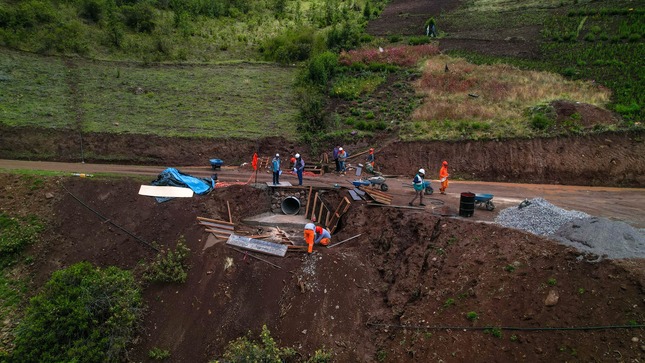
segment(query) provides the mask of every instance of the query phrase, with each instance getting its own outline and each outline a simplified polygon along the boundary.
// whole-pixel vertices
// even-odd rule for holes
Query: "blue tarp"
[[[152,181],[151,185],[160,186],[166,186],[187,187],[193,190],[195,194],[201,195],[208,194],[215,186],[216,181],[212,178],[198,178],[185,174],[174,168],[168,168],[159,174],[156,180]],[[170,199],[171,198],[161,198],[164,200],[156,199],[160,202]]]

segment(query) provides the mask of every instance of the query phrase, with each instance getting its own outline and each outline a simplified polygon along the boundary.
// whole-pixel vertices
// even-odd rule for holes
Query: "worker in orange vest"
[[[326,246],[330,243],[331,235],[329,231],[325,229],[320,226],[315,226],[314,223],[306,223],[304,230],[304,235],[305,241],[308,246],[308,253],[312,253],[314,244],[320,244]]]
[[[448,186],[448,179],[449,175],[448,170],[448,163],[447,161],[443,161],[442,166],[439,173],[439,177],[441,185],[440,188],[440,193],[442,194],[446,194],[445,192]]]

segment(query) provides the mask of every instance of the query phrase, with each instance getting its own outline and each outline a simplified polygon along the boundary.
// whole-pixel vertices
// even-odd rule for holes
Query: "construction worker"
[[[345,163],[347,159],[348,155],[346,151],[341,147],[340,146],[338,156],[339,160],[340,172],[341,175],[345,175],[346,169]]]
[[[326,246],[330,243],[331,236],[329,231],[319,226],[317,226],[313,223],[307,223],[304,228],[304,235],[305,241],[308,246],[308,253],[312,253],[314,244],[320,244]]]
[[[280,163],[280,158],[278,153],[276,153],[275,156],[272,161],[273,182],[273,185],[280,185],[279,178],[281,171]]]
[[[448,186],[448,179],[449,175],[448,170],[448,163],[447,161],[443,161],[442,166],[439,173],[439,177],[441,185],[440,188],[440,193],[445,195],[446,193],[445,192]]]
[[[368,155],[366,159],[366,164],[365,168],[368,173],[373,174],[377,174],[374,169],[375,158],[374,155],[374,149],[370,147]]]
[[[369,151],[369,153],[367,157],[366,162],[372,165],[373,168],[374,166],[375,161],[374,152],[374,148],[370,148]]]
[[[424,190],[426,186],[423,179],[425,175],[425,171],[422,167],[415,176],[413,180],[413,186],[415,191],[415,195],[413,199],[409,203],[410,206],[413,206],[413,203],[419,196],[420,200],[420,206],[426,206],[423,202],[423,198]]]
[[[326,246],[330,243],[331,237],[331,236],[330,232],[326,229],[320,226],[316,226],[315,229],[315,237],[314,244],[320,244],[324,246]]]
[[[299,153],[296,153],[295,156],[294,170],[296,173],[298,177],[299,184],[297,185],[302,185],[303,181],[303,174],[305,166],[305,162],[304,161]]]

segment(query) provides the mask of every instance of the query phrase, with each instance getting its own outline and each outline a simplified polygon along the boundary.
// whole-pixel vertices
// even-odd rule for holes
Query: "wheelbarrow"
[[[351,183],[356,187],[365,186],[370,186],[370,185],[375,188],[379,188],[383,191],[387,191],[389,188],[385,181],[385,178],[382,176],[375,176],[369,178],[365,180],[356,180]]]
[[[492,211],[496,208],[495,207],[494,203],[492,202],[493,196],[492,194],[475,194],[475,201],[474,201],[476,206],[485,207],[487,211]]]
[[[223,164],[223,160],[219,159],[210,159],[210,164],[213,170],[216,170],[220,168]]]

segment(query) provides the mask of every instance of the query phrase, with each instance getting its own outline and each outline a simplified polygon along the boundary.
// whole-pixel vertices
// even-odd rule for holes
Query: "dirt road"
[[[447,195],[431,195],[427,208],[419,212],[438,212],[447,206],[450,211],[457,214],[461,192],[485,193],[494,195],[495,211],[491,212],[477,208],[472,220],[492,221],[501,209],[518,205],[522,200],[540,197],[555,205],[565,209],[581,211],[595,216],[624,221],[637,228],[645,228],[645,190],[636,188],[623,188],[501,183],[462,181],[451,181]],[[37,170],[92,174],[115,174],[149,176],[153,179],[165,168],[158,166],[113,165],[105,164],[69,163],[29,161],[5,160],[0,159],[0,170]],[[408,187],[411,177],[388,178],[387,183],[393,196],[393,204],[405,206],[412,196],[412,189]],[[217,172],[220,181],[243,182],[248,181],[252,174],[250,168],[238,167],[225,167]],[[351,186],[350,181],[356,179],[355,175],[340,176],[332,174],[327,174],[321,177],[305,177],[305,184]],[[184,173],[200,177],[211,176],[214,171],[208,166],[199,166],[175,167]],[[271,174],[259,172],[257,178],[259,182],[271,181]],[[281,180],[295,182],[295,176],[286,174]],[[433,179],[433,186],[438,189],[438,182]]]

